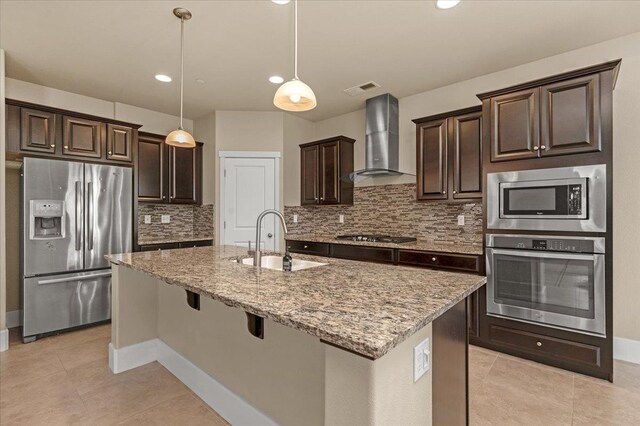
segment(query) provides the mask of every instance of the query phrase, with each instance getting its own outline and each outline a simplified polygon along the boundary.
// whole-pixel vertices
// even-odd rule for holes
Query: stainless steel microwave
[[[585,166],[496,173],[488,174],[487,185],[487,229],[543,230],[599,232],[606,232],[606,164]]]

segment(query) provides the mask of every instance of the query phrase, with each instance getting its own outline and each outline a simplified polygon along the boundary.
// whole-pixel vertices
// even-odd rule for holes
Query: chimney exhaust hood
[[[349,179],[353,181],[358,181],[368,177],[381,176],[396,176],[407,174],[399,171],[399,118],[398,99],[389,94],[384,94],[366,100],[366,111],[365,168],[351,173]]]

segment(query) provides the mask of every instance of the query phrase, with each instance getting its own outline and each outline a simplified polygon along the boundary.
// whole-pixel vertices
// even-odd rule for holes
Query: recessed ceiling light
[[[459,1],[461,0],[437,0],[436,5],[437,8],[442,9],[449,9],[454,7],[461,2]]]
[[[291,1],[289,0],[272,0],[272,2],[278,5],[285,5],[289,3]]]
[[[272,83],[276,84],[280,84],[284,82],[284,81],[283,77],[275,75],[270,77],[269,76],[269,81]]]
[[[171,82],[172,80],[173,79],[169,76],[162,74],[157,74],[156,76],[155,74],[155,79],[162,82]]]
[[[205,82],[205,80],[201,79],[196,79],[196,81],[195,79],[196,83],[200,84],[204,84]]]

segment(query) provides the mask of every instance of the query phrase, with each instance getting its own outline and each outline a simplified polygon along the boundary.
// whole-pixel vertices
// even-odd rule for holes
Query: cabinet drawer
[[[140,247],[140,251],[146,252],[147,251],[166,250],[171,249],[175,249],[179,248],[179,244],[177,243],[165,243],[163,244],[155,244],[141,245]]]
[[[289,246],[291,252],[324,256],[329,256],[330,252],[328,243],[307,242],[303,241],[287,241],[287,246]]]
[[[198,247],[212,246],[214,241],[210,240],[199,240],[201,241],[196,241],[180,242],[179,244],[179,248],[183,248]]]
[[[332,257],[348,259],[387,263],[394,263],[395,259],[394,253],[394,249],[390,248],[383,248],[363,246],[332,244],[331,253]]]
[[[398,253],[398,263],[404,265],[431,267],[465,271],[478,273],[480,263],[479,256],[455,254],[445,254],[433,252],[406,250],[400,249]]]
[[[490,325],[490,340],[495,343],[504,346],[520,350],[532,354],[536,354],[550,359],[559,360],[591,366],[601,367],[600,347],[577,342],[556,338],[504,327],[496,325]]]

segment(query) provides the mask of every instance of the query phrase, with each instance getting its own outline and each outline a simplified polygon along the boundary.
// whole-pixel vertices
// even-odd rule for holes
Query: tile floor
[[[108,325],[46,338],[27,345],[20,344],[19,329],[10,330],[10,349],[0,354],[0,425],[7,425],[152,425],[227,425],[225,421],[157,362],[114,376],[109,369],[107,349],[111,329]],[[470,364],[471,425],[640,425],[640,365],[615,361],[616,384],[610,383],[475,347],[470,347]]]

